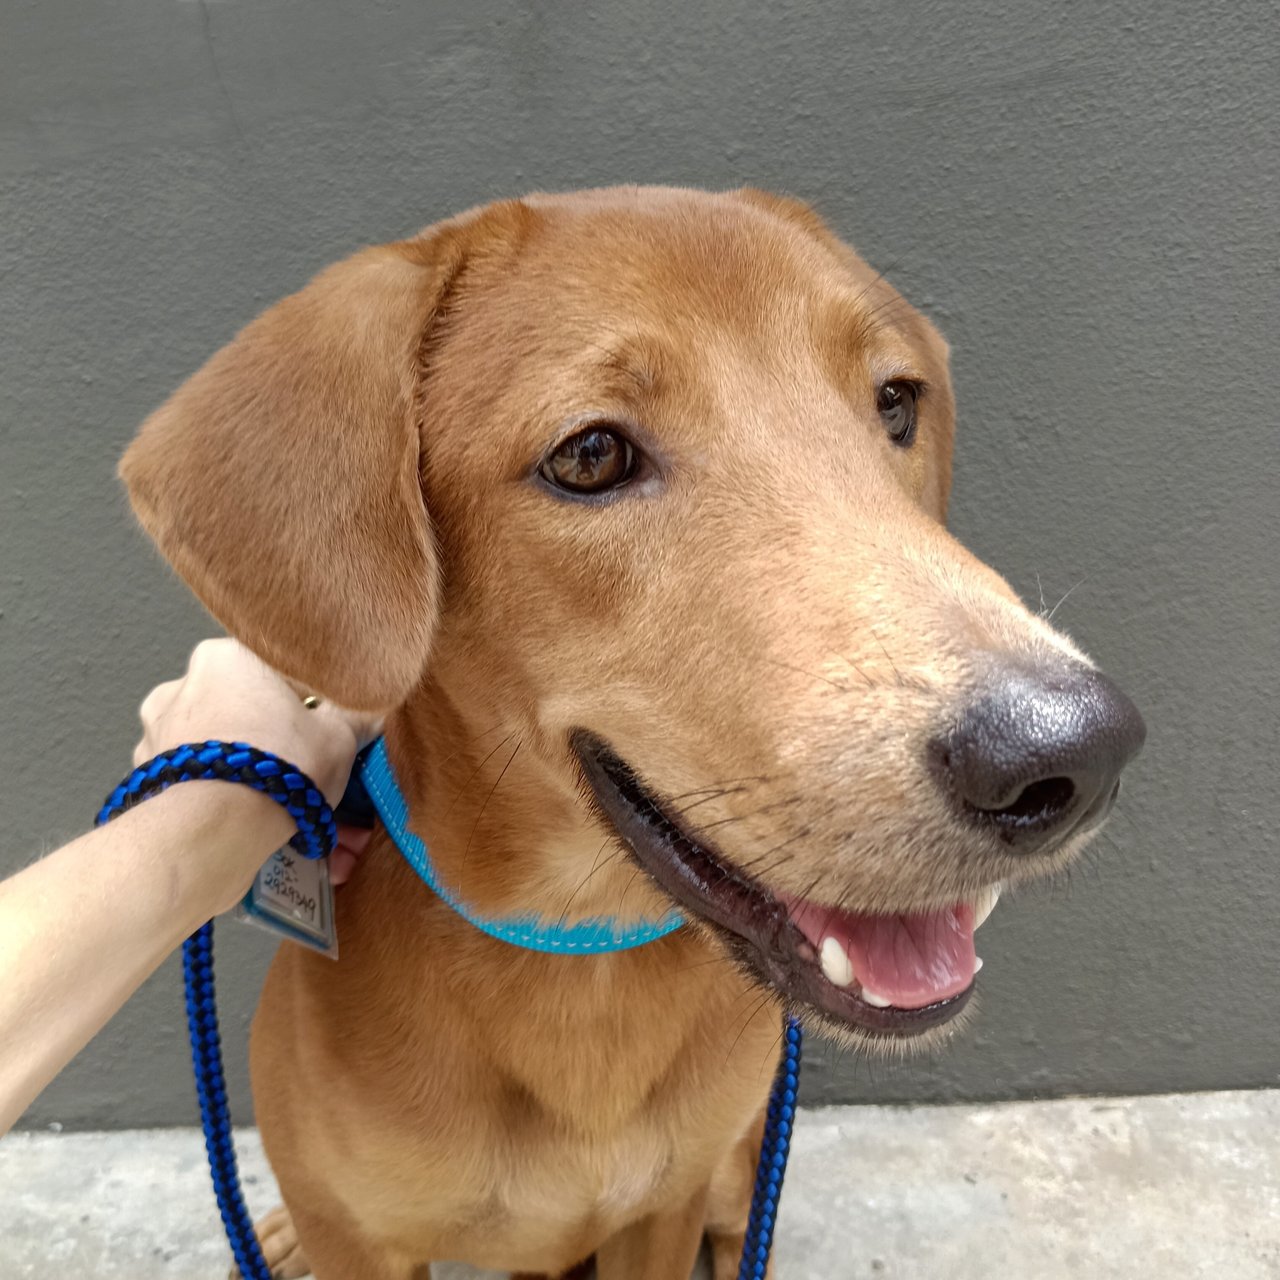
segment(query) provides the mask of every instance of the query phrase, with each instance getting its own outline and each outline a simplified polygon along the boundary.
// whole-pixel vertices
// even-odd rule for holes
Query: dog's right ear
[[[252,322],[145,422],[119,467],[139,520],[168,560],[222,625],[281,673],[349,708],[386,709],[399,702],[422,674],[438,609],[439,572],[420,482],[417,408],[423,351],[443,308],[477,251],[486,258],[516,245],[536,215],[514,201],[463,215],[403,242],[364,251],[330,269]]]

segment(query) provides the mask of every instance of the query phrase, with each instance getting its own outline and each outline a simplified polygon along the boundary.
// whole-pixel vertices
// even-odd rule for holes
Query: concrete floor
[[[808,1111],[798,1127],[777,1242],[778,1280],[884,1280],[895,1277],[959,1280],[1109,1280],[1121,1277],[1272,1279],[1280,1275],[1280,1090],[1256,1092],[915,1109],[860,1107]],[[100,1134],[15,1133],[0,1143],[0,1276],[14,1280],[223,1280],[227,1265],[198,1134],[188,1129]],[[275,1189],[252,1131],[239,1142],[250,1207],[260,1213],[275,1203]],[[435,1280],[462,1280],[479,1275],[465,1267],[441,1266]]]

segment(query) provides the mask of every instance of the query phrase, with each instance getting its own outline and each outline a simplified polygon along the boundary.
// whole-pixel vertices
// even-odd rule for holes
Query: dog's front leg
[[[343,1209],[319,1195],[314,1203],[290,1206],[290,1213],[314,1280],[430,1280],[430,1263],[407,1257],[397,1249],[366,1235]],[[275,1268],[273,1263],[272,1280],[285,1280],[296,1271]]]
[[[606,1241],[597,1253],[597,1280],[683,1280],[691,1275],[700,1249],[706,1217],[707,1191],[705,1187],[682,1205],[671,1210],[655,1213],[623,1229]]]

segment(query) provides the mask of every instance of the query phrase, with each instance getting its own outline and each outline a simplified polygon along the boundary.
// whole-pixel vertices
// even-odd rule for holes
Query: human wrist
[[[238,903],[266,859],[296,833],[296,826],[286,811],[269,797],[247,786],[212,780],[196,780],[174,784],[130,812],[147,824],[160,857],[170,863],[177,900],[173,905],[187,932]]]

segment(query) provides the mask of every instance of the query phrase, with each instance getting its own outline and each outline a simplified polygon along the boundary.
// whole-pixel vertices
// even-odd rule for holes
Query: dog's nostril
[[[970,805],[976,814],[998,826],[1013,831],[1026,831],[1043,829],[1055,824],[1071,808],[1076,789],[1071,779],[1064,777],[1051,777],[1033,782],[1024,788],[1012,803],[997,809],[988,809]]]

